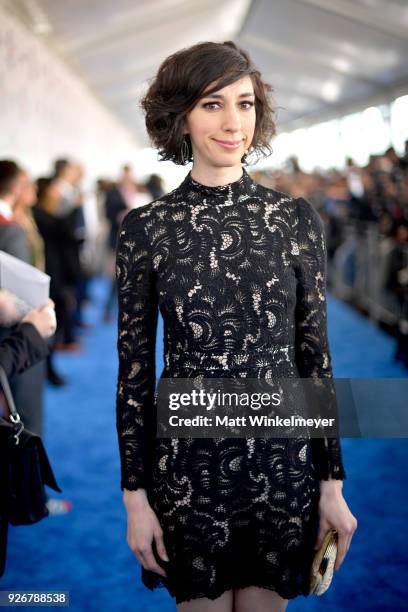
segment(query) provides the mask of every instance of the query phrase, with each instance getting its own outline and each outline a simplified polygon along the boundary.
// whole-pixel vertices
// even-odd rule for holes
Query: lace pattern
[[[164,320],[164,368],[161,377],[300,377],[333,379],[326,325],[326,254],[323,227],[319,215],[306,200],[293,198],[255,183],[244,169],[241,179],[227,185],[215,187],[203,186],[188,175],[177,189],[153,202],[129,212],[121,226],[117,254],[117,272],[119,303],[118,336],[119,369],[117,391],[117,425],[121,462],[121,488],[132,490],[144,487],[161,524],[169,559],[167,579],[142,568],[142,579],[147,588],[166,587],[178,602],[199,597],[217,598],[227,588],[257,585],[277,591],[286,599],[308,594],[310,568],[318,526],[319,479],[345,479],[339,438],[249,439],[158,439],[155,435],[155,343],[158,308]],[[333,386],[333,411],[336,406]]]

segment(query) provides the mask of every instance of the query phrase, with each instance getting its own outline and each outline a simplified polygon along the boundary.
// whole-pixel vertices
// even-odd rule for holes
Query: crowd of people
[[[390,303],[394,322],[385,326],[396,338],[395,359],[401,361],[408,369],[408,143],[407,139],[404,153],[400,158],[392,146],[381,155],[371,155],[368,164],[359,168],[352,159],[348,158],[345,169],[308,173],[302,171],[296,158],[289,159],[285,170],[257,173],[255,178],[261,183],[296,197],[303,196],[312,202],[325,222],[329,268],[328,283],[335,287],[335,276],[339,274],[339,267],[331,264],[336,261],[336,256],[347,250],[347,274],[351,286],[357,283],[358,265],[358,247],[366,251],[366,266],[359,274],[366,277],[368,269],[376,278],[377,291],[370,299],[383,299],[386,304]],[[365,238],[368,229],[376,235],[376,260],[372,262]],[[363,312],[364,306],[357,297],[350,301]],[[351,228],[353,232],[353,239],[349,240]],[[386,302],[389,295],[393,300]],[[346,241],[350,245],[345,249]]]
[[[153,173],[145,183],[135,182],[130,165],[124,165],[119,180],[115,183],[105,179],[98,180],[97,184],[100,206],[103,211],[108,224],[107,239],[106,243],[107,249],[107,260],[106,271],[111,279],[111,287],[104,308],[104,320],[109,321],[112,316],[112,309],[115,303],[116,289],[116,281],[114,269],[117,236],[122,219],[130,209],[142,205],[158,198],[165,193],[162,177]]]
[[[0,288],[0,341],[9,358],[7,369],[16,406],[27,429],[41,436],[43,432],[43,398],[45,382],[61,388],[68,383],[56,369],[54,355],[56,351],[75,353],[81,350],[81,329],[88,327],[82,315],[83,306],[89,298],[88,289],[90,279],[94,273],[105,272],[111,276],[112,287],[106,300],[104,319],[111,319],[116,294],[114,260],[117,233],[122,219],[127,211],[156,197],[163,192],[160,177],[153,175],[146,184],[139,184],[134,180],[130,166],[124,166],[118,182],[98,181],[96,194],[87,194],[82,186],[84,170],[80,163],[67,159],[56,160],[51,175],[34,180],[25,169],[12,160],[0,160],[0,250],[48,274],[50,278],[49,303],[42,305],[46,312],[30,309],[15,295]],[[56,324],[52,334],[47,335],[47,351],[41,346],[42,354],[36,359],[23,359],[30,345],[26,336],[33,333],[27,323],[31,323],[41,336],[41,327],[49,316],[49,309],[55,312]],[[97,257],[100,263],[90,262],[88,256],[90,242],[95,241],[95,232],[90,231],[88,219],[94,219],[98,228],[97,236],[102,235],[102,242],[98,237],[97,246],[102,252]],[[61,514],[71,510],[71,501],[49,498],[47,504],[50,514]],[[11,354],[10,347],[17,347],[17,353]],[[89,207],[94,208],[90,216]]]

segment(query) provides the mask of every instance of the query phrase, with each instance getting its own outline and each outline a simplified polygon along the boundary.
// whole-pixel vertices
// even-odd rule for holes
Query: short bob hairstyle
[[[184,119],[200,99],[248,75],[252,80],[255,96],[256,123],[254,136],[248,152],[260,156],[270,155],[272,151],[270,142],[276,131],[274,117],[275,109],[272,97],[273,88],[262,80],[260,73],[253,64],[247,52],[237,47],[234,42],[228,41],[223,43],[204,42],[182,49],[166,58],[160,66],[158,72],[141,101],[141,107],[145,113],[146,128],[153,146],[158,149],[161,161],[170,160],[179,165],[184,165],[192,161],[193,152],[189,135],[183,133]],[[183,140],[188,144],[188,156],[182,154]],[[214,82],[214,86],[203,94],[207,87]],[[246,153],[241,161],[248,164]]]

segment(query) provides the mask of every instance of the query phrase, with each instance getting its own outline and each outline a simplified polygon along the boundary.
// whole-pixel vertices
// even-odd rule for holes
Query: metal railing
[[[333,294],[340,298],[351,302],[365,311],[372,320],[390,325],[395,325],[403,318],[407,318],[407,307],[393,290],[387,288],[390,271],[391,256],[397,246],[401,249],[403,266],[408,269],[408,245],[398,245],[394,239],[380,235],[377,223],[365,223],[364,225],[350,224],[345,227],[343,243],[336,249],[332,259],[328,263],[328,280],[330,288]]]

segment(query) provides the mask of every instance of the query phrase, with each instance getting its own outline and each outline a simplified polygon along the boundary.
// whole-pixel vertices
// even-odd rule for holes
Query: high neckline
[[[254,184],[254,182],[244,167],[242,167],[243,172],[240,178],[232,182],[223,185],[211,186],[200,183],[191,176],[191,169],[180,186],[183,191],[196,194],[204,199],[216,201],[217,203],[234,204],[240,196],[249,194],[248,192]]]

